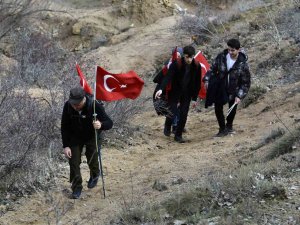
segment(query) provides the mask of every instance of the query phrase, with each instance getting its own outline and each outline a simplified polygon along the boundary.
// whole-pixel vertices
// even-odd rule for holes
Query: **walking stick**
[[[103,173],[103,169],[101,155],[101,145],[102,144],[98,143],[98,134],[96,128],[95,131],[95,139],[96,147],[98,154],[98,158],[100,173],[102,181],[102,188],[104,197],[105,199],[105,186]],[[95,101],[96,101],[94,97],[94,115],[93,113],[94,121],[98,120],[97,119],[96,117],[97,115],[95,111]]]
[[[98,158],[100,173],[102,181],[102,188],[104,197],[105,199],[105,186],[103,172],[102,162],[101,155],[101,146],[99,142],[98,144],[98,134],[96,128],[95,131],[95,139],[96,147],[98,154]],[[96,121],[97,120],[96,115],[97,117],[96,110],[96,77],[95,75],[94,92],[93,106],[94,114],[93,112],[94,121]],[[95,67],[95,72],[97,71],[97,67]],[[95,74],[96,76],[96,73]]]

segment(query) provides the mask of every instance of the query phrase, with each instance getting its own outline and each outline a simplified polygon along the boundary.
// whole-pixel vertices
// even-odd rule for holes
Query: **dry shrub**
[[[199,17],[192,15],[185,15],[180,19],[175,28],[176,35],[181,36],[179,35],[184,35],[188,34],[194,37],[194,39],[198,45],[199,44],[204,43],[209,41],[213,38],[218,36],[218,31],[215,25],[206,18],[204,17]]]
[[[255,145],[256,146],[251,147],[250,150],[253,151],[258,149],[274,141],[278,138],[279,138],[285,134],[285,130],[281,128],[277,128],[279,129],[272,130],[270,134],[267,137],[263,138],[263,140]]]
[[[47,0],[9,0],[11,1],[2,0],[0,5],[0,40],[21,23],[25,18],[30,16],[39,12],[48,10],[49,6],[49,1]]]
[[[295,150],[293,147],[295,143],[295,142],[299,141],[300,131],[300,127],[297,127],[292,131],[288,133],[284,136],[274,143],[274,145],[270,150],[268,154],[265,159],[267,160],[271,160],[284,154],[292,152]]]
[[[170,199],[163,203],[163,205],[171,216],[175,218],[183,218],[198,214],[205,213],[209,211],[214,207],[215,203],[213,195],[211,191],[207,189],[200,188],[196,188],[195,190],[184,193],[182,193],[175,197]]]
[[[221,37],[232,35],[229,31],[228,27],[231,21],[241,18],[241,14],[246,11],[255,8],[262,6],[265,2],[258,0],[254,0],[248,1],[244,0],[240,1],[232,0],[228,0],[224,1],[220,0],[209,1],[205,0],[199,0],[191,2],[198,6],[198,11],[195,15],[187,14],[183,15],[181,19],[177,22],[177,26],[174,28],[176,35],[180,36],[180,35],[184,36],[188,35],[193,37],[197,45],[202,45],[212,40],[219,44]]]
[[[249,92],[245,98],[242,102],[242,106],[243,108],[247,108],[250,105],[256,102],[257,102],[257,100],[267,92],[266,88],[259,86],[252,86],[249,91]]]
[[[44,102],[29,95],[27,87],[17,85],[13,82],[17,77],[13,77],[8,80],[1,79],[1,100],[0,111],[2,114],[0,121],[3,125],[0,131],[1,140],[0,145],[2,150],[1,153],[0,168],[1,186],[9,190],[13,190],[19,194],[30,193],[33,186],[43,187],[46,182],[53,176],[52,172],[55,166],[47,163],[48,157],[51,158],[55,155],[54,151],[58,149],[57,140],[59,137],[59,130],[57,126],[57,116],[54,105],[45,105]]]

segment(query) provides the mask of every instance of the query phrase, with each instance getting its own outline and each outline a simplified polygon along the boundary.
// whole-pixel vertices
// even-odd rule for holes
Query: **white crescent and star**
[[[107,83],[107,80],[110,78],[116,80],[120,85],[119,84],[120,88],[125,88],[128,86],[125,84],[120,84],[120,81],[113,76],[111,75],[106,74],[105,76],[104,74],[104,81],[103,79],[104,85],[104,87],[106,91],[111,92],[116,89],[116,87],[112,88],[109,87]]]
[[[207,70],[206,66],[202,63],[201,64],[200,60],[197,61],[200,63],[201,67],[205,69],[206,73],[207,71]],[[198,55],[201,54],[201,51],[199,51],[194,58],[197,58]]]
[[[207,72],[207,69],[205,65],[201,63],[200,62],[201,67],[205,69],[205,72]]]

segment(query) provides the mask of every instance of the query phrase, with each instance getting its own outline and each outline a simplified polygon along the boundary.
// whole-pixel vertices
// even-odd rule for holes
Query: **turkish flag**
[[[85,77],[82,72],[78,64],[76,62],[76,68],[78,75],[80,78],[80,84],[83,88],[85,92],[92,95],[93,93],[91,88],[88,84],[85,78]]]
[[[107,101],[112,101],[127,98],[133,99],[137,98],[140,94],[143,88],[144,82],[134,71],[130,71],[126,73],[117,74],[113,74],[109,72],[98,66],[97,65],[96,84],[96,99]]]
[[[172,56],[172,60],[171,58],[172,62],[173,62],[177,60],[177,45],[173,51]]]
[[[206,73],[210,68],[210,66],[207,60],[204,56],[201,51],[199,51],[194,58],[195,58],[195,60],[199,62],[201,66],[201,88],[198,96],[202,99],[205,99],[206,97],[206,90],[203,82],[202,81],[202,80]]]

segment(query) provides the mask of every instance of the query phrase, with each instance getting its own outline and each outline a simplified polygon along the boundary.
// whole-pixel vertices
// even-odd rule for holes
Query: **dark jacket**
[[[93,121],[93,102],[92,97],[86,96],[86,103],[80,115],[78,111],[74,110],[68,101],[64,105],[61,123],[61,130],[63,145],[64,148],[74,146],[79,144],[83,144],[87,141],[95,138],[95,133],[94,128],[92,123]],[[111,129],[113,125],[112,121],[106,113],[102,104],[96,101],[96,109],[97,119],[102,123],[101,127],[98,131],[99,134],[103,130],[107,130]]]
[[[242,99],[246,96],[249,90],[251,83],[251,75],[249,70],[249,66],[247,62],[247,57],[244,53],[240,52],[236,61],[231,69],[227,71],[226,57],[228,53],[227,49],[221,53],[217,56],[210,69],[206,74],[204,78],[203,77],[203,82],[209,82],[209,86],[207,92],[207,99],[210,103],[214,103],[217,101],[221,102],[225,99],[216,99],[219,98],[224,98],[223,94],[231,95],[234,97],[238,97]]]
[[[177,60],[171,64],[167,74],[163,79],[160,85],[159,89],[163,90],[164,91],[170,81],[171,83],[171,89],[168,94],[168,99],[171,101],[178,102],[181,96],[183,95],[191,97],[192,100],[196,101],[200,90],[201,68],[200,64],[194,60],[192,62],[190,66],[189,79],[186,84],[188,86],[184,87],[183,85],[186,74],[185,73],[187,65],[186,64],[184,58],[180,58],[181,62],[180,64]]]

